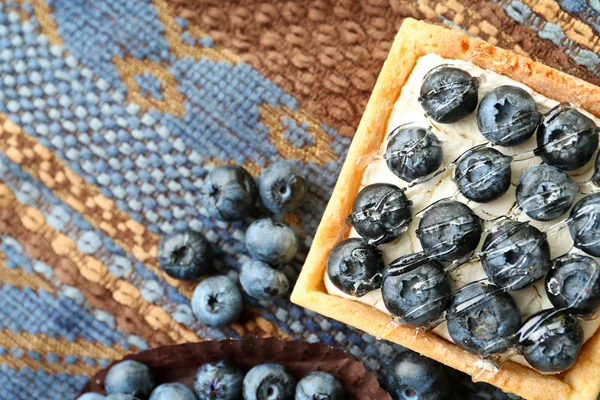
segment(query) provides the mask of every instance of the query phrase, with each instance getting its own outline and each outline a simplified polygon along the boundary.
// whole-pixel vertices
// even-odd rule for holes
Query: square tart
[[[368,164],[369,155],[379,150],[386,133],[388,119],[404,85],[420,57],[434,53],[444,58],[468,61],[483,69],[488,69],[519,82],[550,99],[573,104],[600,118],[600,88],[525,57],[470,37],[460,31],[450,30],[411,19],[406,19],[399,30],[378,79],[351,145],[334,190],[316,233],[313,243],[291,297],[292,302],[376,336],[389,325],[392,317],[368,305],[327,293],[324,278],[327,259],[334,246],[349,235],[351,228],[345,223],[361,185],[363,173]],[[484,381],[529,400],[595,400],[600,390],[600,329],[586,342],[575,365],[561,374],[547,375],[511,361],[504,363],[496,373],[483,372],[475,364],[479,357],[432,333],[415,335],[415,327],[399,326],[386,336],[386,340],[399,344],[472,376],[474,380]]]

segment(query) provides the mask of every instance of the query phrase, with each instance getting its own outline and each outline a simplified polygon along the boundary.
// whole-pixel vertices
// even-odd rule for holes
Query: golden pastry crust
[[[388,118],[404,84],[421,56],[432,53],[451,59],[465,60],[520,82],[549,98],[574,104],[600,118],[600,88],[522,56],[469,37],[461,32],[442,28],[407,18],[403,23],[381,72],[350,148],[331,198],[323,216],[304,266],[291,297],[294,303],[377,336],[389,330],[390,316],[368,305],[328,294],[324,282],[327,257],[334,246],[350,233],[344,219],[350,214],[353,201],[360,188],[363,172],[369,162],[371,154],[378,150],[385,135]],[[481,373],[474,363],[480,359],[435,334],[415,335],[414,327],[401,326],[386,333],[385,338],[468,374],[489,383],[530,400],[595,400],[600,390],[600,330],[587,341],[576,364],[568,370],[558,375],[545,375],[513,362],[506,362],[497,373]]]

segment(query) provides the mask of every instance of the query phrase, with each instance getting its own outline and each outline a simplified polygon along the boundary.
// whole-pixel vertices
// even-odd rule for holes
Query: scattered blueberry
[[[555,219],[566,213],[572,205],[579,188],[578,184],[571,179],[565,172],[555,167],[548,165],[533,166],[525,172],[521,177],[516,189],[516,197],[520,208],[531,218],[540,221],[547,221]]]
[[[550,247],[545,234],[527,222],[519,222],[507,219],[495,225],[491,232],[485,237],[480,256],[483,268],[490,282],[506,290],[518,290],[530,285],[544,276],[552,266]]]
[[[224,165],[216,168],[209,173],[204,182],[204,193],[206,196],[206,206],[210,216],[216,219],[224,221],[235,221],[243,219],[248,216],[253,209],[255,205],[257,197],[257,189],[255,181],[249,173],[243,168],[237,165]]]
[[[213,327],[218,328],[226,326],[237,320],[241,315],[243,308],[242,294],[234,282],[228,276],[215,276],[206,279],[199,283],[194,291],[193,296],[191,301],[192,309],[197,318],[204,324]]]
[[[520,352],[532,367],[541,372],[559,372],[569,368],[575,363],[584,341],[584,334],[580,319],[574,316],[567,311],[551,309],[542,311],[530,317],[523,325],[519,332]]]
[[[132,395],[128,394],[112,394],[114,395],[110,395],[104,398],[106,400],[141,400],[141,399]]]
[[[574,241],[574,246],[588,254],[596,257],[600,257],[600,193],[594,193],[580,199],[571,210],[570,217],[569,231]]]
[[[279,161],[268,166],[261,174],[258,181],[258,188],[260,197],[263,204],[268,210],[276,214],[282,214],[294,211],[302,201],[307,191],[308,184],[306,179],[294,164],[288,161]]]
[[[477,114],[477,121],[479,129],[483,136],[493,144],[501,146],[515,146],[528,140],[536,130],[542,119],[542,114],[538,112],[536,103],[528,92],[518,87],[510,85],[504,85],[496,88],[487,93],[480,102]]]
[[[86,393],[76,399],[77,400],[105,400],[106,398],[105,396],[95,393]]]
[[[392,173],[404,181],[411,182],[417,179],[425,177],[436,171],[440,167],[443,160],[443,150],[440,142],[433,132],[429,129],[417,127],[404,127],[400,126],[390,133],[385,156],[386,162],[388,167]]]
[[[494,148],[486,147],[476,147],[465,153],[459,160],[456,167],[454,179],[462,195],[468,199],[476,202],[483,203],[491,201],[503,195],[509,189],[511,182],[511,159]]]
[[[463,349],[473,353],[479,353],[485,355],[505,351],[515,340],[514,336],[520,328],[521,318],[520,310],[511,296],[494,285],[487,285],[480,283],[469,283],[459,290],[451,303],[447,313],[448,331],[454,342]]]
[[[288,279],[284,273],[276,269],[261,261],[252,260],[243,264],[241,268],[239,277],[242,288],[248,295],[256,299],[263,300],[272,300],[288,292],[289,288],[289,283]]]
[[[438,319],[446,309],[450,300],[451,287],[450,280],[442,265],[435,261],[429,259],[421,253],[401,257],[395,260],[385,269],[383,274],[382,295],[385,306],[391,314],[402,319],[402,322],[415,326],[423,326]]]
[[[412,222],[410,206],[412,204],[407,198],[403,190],[394,185],[381,183],[365,186],[358,194],[353,204],[352,213],[348,219],[350,223],[362,237],[366,239],[373,244],[386,243],[396,238],[406,231],[411,220]]]
[[[176,383],[168,383],[162,384],[155,388],[150,397],[149,400],[197,400],[195,395],[188,387],[180,383],[174,382]]]
[[[327,262],[327,273],[332,283],[339,289],[348,294],[355,296],[360,297],[371,291],[380,287],[382,278],[381,274],[384,267],[381,255],[376,248],[370,245],[364,240],[357,238],[350,238],[341,242],[334,247],[329,256]]]
[[[387,389],[394,400],[440,400],[447,399],[450,393],[450,382],[443,366],[435,361],[411,351],[405,351],[396,356],[388,367],[385,381]]]
[[[296,387],[295,400],[342,400],[346,399],[344,388],[340,381],[330,374],[321,371],[317,371],[309,374],[298,382]]]
[[[204,364],[199,368],[194,381],[194,390],[199,400],[237,400],[241,398],[242,392],[242,383],[244,378],[244,374],[236,365],[229,361],[221,360]]]
[[[281,365],[268,363],[253,367],[246,375],[243,381],[243,396],[244,400],[294,400],[296,382],[289,372]]]
[[[538,130],[537,137],[537,148],[535,152],[545,163],[567,171],[575,170],[585,165],[592,157],[598,147],[598,128],[592,120],[575,109],[561,104],[552,109],[545,117]]]
[[[135,397],[147,398],[155,386],[155,382],[150,368],[139,362],[131,360],[125,360],[111,367],[105,379],[105,390],[108,395],[117,394],[129,394]]]
[[[452,200],[442,200],[429,207],[422,216],[417,233],[424,252],[433,259],[445,262],[451,262],[467,258],[471,256],[478,244],[483,230],[482,221],[469,207],[460,202]]]
[[[177,279],[186,280],[194,280],[206,274],[210,271],[212,264],[212,253],[210,245],[206,239],[199,233],[192,230],[185,230],[187,231],[173,233],[163,238],[160,243],[158,251],[159,257],[159,262],[163,270],[170,276]]]
[[[467,72],[457,68],[443,65],[428,72],[421,87],[419,101],[424,109],[428,117],[439,123],[451,123],[456,122],[466,117],[474,111],[477,106],[478,100],[478,81]]]
[[[281,223],[268,219],[262,219],[254,222],[247,228],[245,242],[248,250],[255,259],[274,265],[281,265],[287,263],[295,256],[298,246],[298,240],[293,230],[289,227]]]
[[[546,278],[546,292],[551,303],[557,308],[569,308],[572,313],[586,317],[594,315],[600,305],[600,266],[597,261],[590,257],[579,255],[569,255],[558,258],[555,262],[555,266],[548,274]]]

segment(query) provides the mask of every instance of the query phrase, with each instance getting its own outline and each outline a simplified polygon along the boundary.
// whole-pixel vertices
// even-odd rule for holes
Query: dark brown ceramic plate
[[[191,387],[197,368],[204,363],[224,359],[231,360],[247,371],[253,366],[268,362],[278,363],[288,368],[297,380],[316,370],[325,371],[335,376],[343,383],[348,395],[348,399],[363,400],[391,400],[391,396],[381,388],[375,376],[365,370],[364,366],[350,355],[342,351],[320,343],[312,344],[274,339],[250,338],[243,340],[210,341],[162,347],[127,356],[123,359],[132,359],[143,363],[152,368],[159,383],[178,381]],[[80,393],[96,392],[104,394],[104,380],[110,366],[96,373],[84,387]]]

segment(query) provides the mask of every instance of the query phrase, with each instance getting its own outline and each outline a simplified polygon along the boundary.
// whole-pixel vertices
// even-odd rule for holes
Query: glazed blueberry
[[[236,365],[229,361],[223,360],[204,364],[199,368],[196,374],[193,386],[196,394],[199,400],[237,400],[241,398],[242,392],[242,383],[244,378],[244,374]]]
[[[453,299],[447,312],[448,332],[455,343],[466,351],[486,355],[505,351],[515,340],[514,335],[519,331],[521,320],[521,314],[519,309],[512,297],[495,286],[478,283],[470,283],[460,289]]]
[[[600,193],[594,193],[580,199],[571,210],[570,217],[569,231],[574,241],[574,246],[588,254],[596,257],[600,257]]]
[[[181,232],[177,232],[164,237],[159,244],[158,253],[159,262],[163,270],[170,276],[177,279],[186,280],[194,280],[206,274],[211,270],[212,262],[212,251],[209,243],[201,234],[192,230],[188,230]]]
[[[600,186],[600,152],[599,152],[596,158],[594,166],[594,170],[593,174],[591,178],[591,182],[596,186]]]
[[[141,400],[141,399],[132,395],[128,394],[114,394],[106,397],[105,396],[105,400]]]
[[[463,156],[459,160],[456,166],[454,179],[462,195],[468,199],[476,202],[483,203],[494,200],[506,193],[511,183],[511,159],[494,148],[486,147],[478,147],[470,150]]]
[[[450,262],[470,257],[478,244],[483,230],[482,221],[469,207],[460,202],[452,200],[442,200],[427,209],[421,219],[417,233],[424,252],[430,257],[438,261]]]
[[[548,165],[533,166],[525,172],[521,177],[516,188],[516,196],[519,206],[530,218],[540,221],[547,221],[555,219],[566,213],[572,205],[579,188],[578,184],[571,179],[565,172],[555,167]]]
[[[440,142],[431,130],[418,127],[398,127],[390,134],[385,156],[387,165],[391,172],[406,182],[410,182],[427,176],[438,170],[443,160],[443,150]]]
[[[405,351],[396,356],[388,367],[385,382],[388,391],[394,400],[440,400],[447,399],[450,393],[450,383],[446,371],[442,365],[433,360],[410,351]]]
[[[380,287],[382,278],[381,274],[384,267],[381,255],[376,248],[370,245],[364,240],[357,238],[350,238],[341,242],[335,246],[328,257],[327,266],[327,273],[329,278],[334,285],[345,293],[353,296],[360,297],[371,291]]]
[[[541,372],[559,372],[571,367],[575,362],[583,344],[584,334],[580,319],[564,310],[551,309],[542,311],[530,317],[523,325],[519,332],[520,352],[531,366]]]
[[[253,367],[246,375],[243,381],[243,396],[244,400],[294,400],[296,382],[289,372],[281,365],[268,363]]]
[[[162,384],[155,388],[150,397],[149,400],[197,400],[195,395],[188,387],[180,383],[174,382],[176,383],[168,383]]]
[[[306,179],[294,164],[288,161],[279,161],[268,166],[261,174],[258,181],[258,191],[263,205],[270,211],[276,214],[282,214],[294,211],[302,201],[307,191],[308,184]]]
[[[425,255],[417,253],[401,257],[395,260],[384,270],[382,288],[382,295],[385,306],[392,315],[400,318],[402,322],[415,326],[423,326],[438,319],[446,309],[450,300],[451,287],[450,280],[442,265],[435,261],[428,259]]]
[[[407,198],[403,190],[394,185],[382,183],[365,186],[358,194],[353,204],[352,213],[348,219],[351,225],[355,228],[359,235],[373,244],[385,243],[393,240],[405,232],[409,224],[412,220],[410,206],[412,204]]]
[[[478,100],[478,82],[469,73],[458,68],[447,66],[440,66],[428,72],[421,87],[419,101],[424,109],[427,116],[439,123],[451,123],[456,122],[466,117],[474,111],[477,106]]]
[[[551,303],[557,308],[569,308],[572,313],[584,316],[591,316],[595,314],[600,304],[600,265],[591,257],[579,255],[569,255],[561,257],[555,261],[555,266],[548,274],[546,278],[546,292]]]
[[[135,397],[147,398],[155,386],[155,382],[150,369],[145,365],[136,361],[130,360],[125,360],[111,367],[106,377],[104,385],[106,393],[110,395],[115,394],[129,394]]]
[[[477,115],[477,122],[480,131],[485,138],[495,145],[506,146],[512,146],[520,144],[528,140],[536,130],[542,119],[542,114],[538,112],[536,103],[528,92],[518,87],[510,85],[503,85],[492,90],[484,96],[479,105]]]
[[[254,258],[267,263],[275,265],[279,265],[287,263],[295,256],[298,246],[297,238],[293,230],[289,227],[281,223],[268,219],[262,219],[254,222],[249,226],[246,232],[245,244],[249,252]]]
[[[545,163],[567,171],[575,170],[585,165],[592,157],[598,147],[598,128],[592,120],[575,109],[565,105],[558,105],[547,114],[539,127],[537,135],[537,148],[535,152]]]
[[[106,399],[105,396],[95,393],[86,393],[76,399],[78,400],[104,400]]]
[[[330,374],[321,371],[317,371],[309,374],[297,383],[295,395],[295,400],[343,400],[346,398],[344,388],[340,381]]]
[[[483,244],[480,256],[483,268],[490,282],[506,290],[518,290],[530,285],[544,276],[552,267],[550,247],[545,234],[527,222],[519,222],[512,220],[506,220],[497,224],[486,237]]]
[[[257,197],[257,189],[256,184],[252,176],[243,168],[237,165],[224,165],[216,168],[209,173],[204,182],[204,193],[206,197],[206,207],[211,217],[219,220],[231,222],[246,218],[254,208]]]
[[[192,309],[197,318],[204,324],[213,327],[218,328],[226,326],[237,320],[241,314],[243,309],[243,302],[241,292],[234,282],[227,276],[215,276],[206,279],[199,283],[194,291],[191,302]]]
[[[289,283],[288,279],[284,273],[276,269],[261,261],[252,260],[243,264],[241,268],[239,277],[242,288],[248,295],[256,299],[263,300],[272,300],[288,292],[289,288]]]

